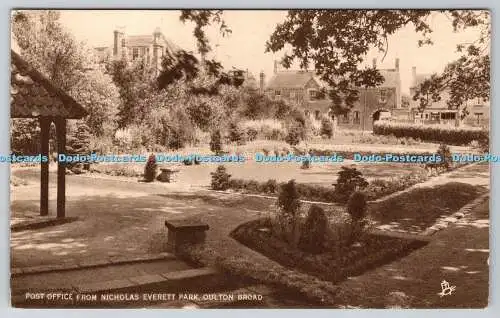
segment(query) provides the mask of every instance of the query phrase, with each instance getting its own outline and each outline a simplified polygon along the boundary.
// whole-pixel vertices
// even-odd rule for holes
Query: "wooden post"
[[[50,118],[46,117],[40,117],[39,122],[41,130],[41,153],[42,157],[45,156],[48,158],[48,162],[41,162],[40,187],[40,216],[47,216],[48,214],[49,183],[49,165],[50,161],[49,152],[49,131],[51,122]]]
[[[57,179],[57,218],[65,218],[65,168],[66,164],[58,160]],[[56,120],[56,126],[57,142],[58,154],[66,154],[66,119],[59,117]]]

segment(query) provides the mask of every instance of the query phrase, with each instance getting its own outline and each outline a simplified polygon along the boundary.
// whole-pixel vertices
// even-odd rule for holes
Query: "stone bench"
[[[169,252],[178,253],[179,249],[182,245],[189,244],[195,244],[204,243],[206,236],[206,232],[210,227],[206,224],[201,222],[201,221],[189,219],[178,219],[176,220],[169,220],[165,221],[165,225],[168,230],[168,236],[167,249]]]
[[[161,182],[167,182],[169,183],[173,181],[173,177],[177,172],[178,174],[179,170],[176,170],[167,168],[164,168],[160,169],[161,173],[157,176],[157,180]]]

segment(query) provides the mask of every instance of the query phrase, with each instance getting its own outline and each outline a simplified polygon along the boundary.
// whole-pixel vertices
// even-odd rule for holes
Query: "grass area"
[[[484,308],[488,305],[489,279],[489,270],[487,260],[490,254],[489,243],[489,200],[486,200],[475,208],[465,218],[434,235],[432,240],[428,245],[397,261],[350,280],[345,281],[338,286],[342,291],[338,293],[337,303],[346,307],[351,306],[362,308]],[[451,285],[456,286],[456,290],[449,296],[441,297],[437,294],[441,291],[440,284],[442,280],[448,281]]]
[[[299,183],[331,187],[337,178],[337,174],[342,165],[351,166],[355,167],[362,172],[364,177],[369,181],[373,179],[390,179],[395,176],[418,174],[425,173],[425,169],[422,165],[416,164],[384,163],[355,163],[351,161],[343,163],[326,164],[322,163],[312,163],[310,169],[301,169],[301,163],[260,163],[253,161],[248,161],[242,164],[240,163],[229,163],[225,165],[232,178],[249,180],[252,179],[263,183],[269,179],[274,179],[278,182],[286,182],[293,178]],[[179,183],[207,187],[210,185],[210,173],[215,171],[218,164],[214,163],[187,166],[182,164],[159,164],[159,167],[166,167],[176,169],[180,171],[177,179]],[[115,164],[101,163],[91,167],[91,172],[117,176],[124,176],[139,179],[143,172],[144,168],[144,164],[127,164],[119,163]]]
[[[421,231],[434,224],[439,217],[449,215],[462,207],[475,198],[486,191],[479,187],[460,182],[449,182],[449,183],[428,187],[417,188],[380,202],[372,203],[369,209],[370,217],[377,222],[385,225],[390,229],[397,229],[415,231]]]

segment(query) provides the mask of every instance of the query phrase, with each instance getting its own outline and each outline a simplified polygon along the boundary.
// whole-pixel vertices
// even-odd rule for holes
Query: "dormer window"
[[[275,97],[280,97],[281,95],[281,91],[279,90],[275,90],[275,91],[274,95],[275,93]]]

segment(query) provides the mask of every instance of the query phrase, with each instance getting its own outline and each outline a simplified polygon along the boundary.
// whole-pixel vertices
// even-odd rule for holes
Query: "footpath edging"
[[[174,255],[170,253],[165,252],[154,255],[147,255],[134,257],[120,256],[113,256],[108,258],[92,260],[87,260],[77,263],[66,263],[45,265],[26,267],[13,267],[11,270],[11,277],[16,277],[25,275],[29,275],[61,271],[66,271],[84,269],[107,266],[114,265],[120,265],[137,263],[158,261],[161,260],[173,260],[177,258]]]

